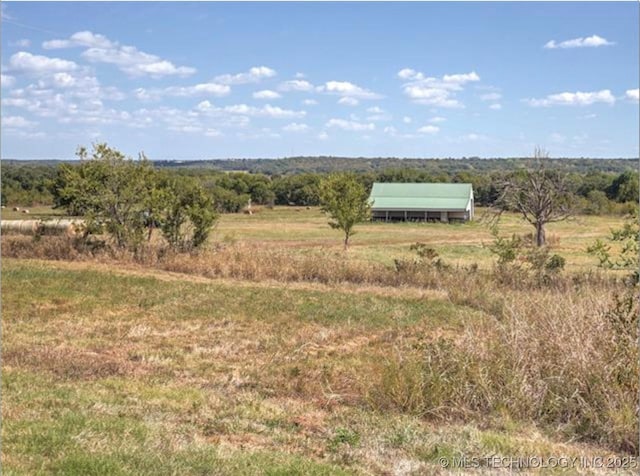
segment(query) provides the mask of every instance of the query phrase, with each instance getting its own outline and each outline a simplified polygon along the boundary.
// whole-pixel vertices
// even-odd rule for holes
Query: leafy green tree
[[[639,176],[637,172],[629,171],[625,171],[615,178],[607,191],[608,196],[612,199],[622,203],[627,202],[633,202],[638,203],[640,197],[639,186]]]
[[[599,265],[604,268],[615,269],[624,269],[633,271],[636,282],[638,277],[639,253],[640,231],[639,211],[637,206],[633,213],[628,216],[622,228],[612,230],[610,235],[606,241],[599,239],[591,246],[586,250],[599,260]]]
[[[155,180],[155,171],[149,161],[142,154],[139,160],[133,160],[105,144],[94,144],[91,157],[85,148],[80,148],[77,154],[82,162],[78,165],[64,165],[60,167],[52,189],[56,205],[65,207],[70,213],[83,215],[89,230],[103,229],[112,237],[116,246],[137,251],[144,241],[147,224],[147,210]]]
[[[355,234],[353,229],[356,224],[368,219],[370,215],[371,207],[367,190],[354,174],[345,173],[330,175],[320,182],[319,193],[322,210],[330,216],[329,224],[332,228],[342,230],[344,234],[344,248],[348,250],[349,238]]]
[[[161,231],[171,248],[178,251],[188,251],[199,247],[205,243],[216,218],[212,199],[197,181],[191,178],[183,177],[172,177],[167,175],[160,180],[156,198],[153,203],[160,204],[159,218]]]

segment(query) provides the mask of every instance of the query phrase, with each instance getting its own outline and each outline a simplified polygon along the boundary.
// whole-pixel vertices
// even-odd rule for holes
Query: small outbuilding
[[[472,185],[467,183],[374,183],[370,197],[372,204],[372,216],[373,220],[396,221],[439,221],[443,222],[458,221],[468,221],[474,219],[474,199]]]

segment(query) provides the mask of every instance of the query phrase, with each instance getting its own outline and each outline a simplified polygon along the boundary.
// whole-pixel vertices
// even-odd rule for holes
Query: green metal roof
[[[374,183],[370,197],[373,202],[372,209],[429,210],[466,210],[472,191],[472,184],[428,183]]]

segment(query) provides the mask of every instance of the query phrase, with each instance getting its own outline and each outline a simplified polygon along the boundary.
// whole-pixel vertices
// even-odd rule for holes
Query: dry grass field
[[[340,238],[317,209],[274,209],[250,215],[223,215],[215,229],[209,254],[144,265],[112,258],[74,259],[47,260],[7,258],[15,249],[3,242],[2,279],[3,342],[2,409],[2,461],[4,474],[449,474],[460,474],[461,468],[442,469],[439,458],[503,456],[580,457],[628,455],[635,436],[635,393],[626,384],[631,367],[620,368],[622,343],[607,319],[618,289],[600,274],[582,285],[567,278],[550,288],[499,287],[478,275],[457,274],[456,268],[476,263],[489,271],[493,258],[485,246],[492,238],[483,224],[366,224],[359,227],[346,259],[341,249]],[[567,258],[567,275],[595,268],[594,259],[584,252],[587,245],[621,223],[620,217],[581,217],[574,222],[551,225],[548,232],[553,251]],[[389,269],[395,259],[409,256],[408,246],[419,241],[434,247],[453,270],[419,270],[404,277]],[[529,228],[511,215],[504,220],[503,233],[529,233]]]

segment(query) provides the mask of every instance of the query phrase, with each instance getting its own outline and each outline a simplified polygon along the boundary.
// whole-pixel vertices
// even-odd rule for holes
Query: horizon
[[[264,157],[236,157],[214,158],[200,158],[160,159],[146,158],[152,162],[208,162],[241,161],[245,160],[250,161],[268,160],[269,161],[302,159],[343,160],[364,160],[368,161],[383,160],[405,160],[409,161],[450,160],[456,161],[473,160],[489,161],[490,160],[533,160],[534,156],[516,156],[482,157],[477,156],[461,157],[411,157],[389,156],[338,156],[318,155],[316,156]],[[0,161],[31,162],[73,162],[82,160],[76,157],[72,158],[8,158],[1,158]],[[549,160],[600,160],[605,161],[610,160],[639,161],[640,157],[548,157]],[[136,157],[128,157],[137,160]]]
[[[2,3],[2,156],[4,160],[70,160],[78,146],[104,141],[131,157],[144,150],[152,161],[246,160],[309,157],[434,159],[441,158],[526,158],[540,144],[555,158],[639,158],[639,3],[619,3],[177,3]]]

